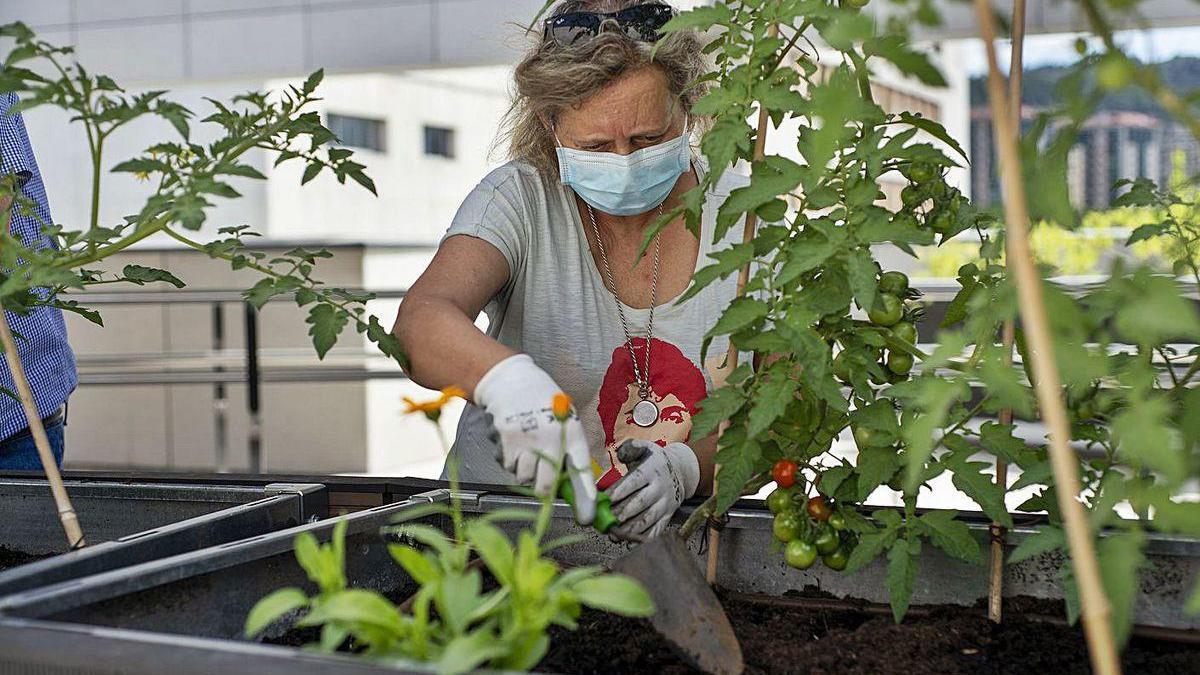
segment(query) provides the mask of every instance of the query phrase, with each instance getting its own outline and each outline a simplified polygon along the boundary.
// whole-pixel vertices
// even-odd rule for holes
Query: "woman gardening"
[[[592,522],[596,494],[591,467],[599,467],[599,488],[608,490],[620,525],[610,532],[617,539],[638,540],[660,534],[684,499],[711,488],[715,438],[691,439],[691,421],[705,395],[723,381],[720,356],[700,363],[702,339],[734,297],[736,280],[714,283],[684,303],[675,303],[698,268],[708,264],[717,207],[744,179],[728,173],[708,194],[699,239],[678,219],[661,230],[640,260],[637,255],[648,227],[700,181],[708,167],[690,149],[701,125],[689,112],[703,91],[688,86],[706,71],[697,34],[659,32],[674,13],[670,5],[619,0],[564,0],[552,9],[541,38],[515,69],[515,99],[506,122],[510,161],[489,174],[465,199],[428,269],[412,287],[400,309],[394,329],[409,356],[411,378],[426,387],[462,386],[470,396],[450,457],[464,482],[530,484],[541,494],[553,491],[560,460],[576,478],[575,515],[582,525]],[[549,406],[554,394],[563,391],[577,404],[564,435]],[[490,317],[486,335],[473,323],[481,310]],[[709,350],[724,356],[720,339]]]

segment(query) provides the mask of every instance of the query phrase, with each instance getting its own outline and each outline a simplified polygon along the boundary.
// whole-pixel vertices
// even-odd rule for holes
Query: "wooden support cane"
[[[1012,123],[1019,134],[1021,120],[1023,80],[1023,48],[1025,35],[1026,9],[1026,0],[1014,0],[1012,19],[1009,77],[1009,98],[1012,114]],[[1005,534],[1000,523],[991,522],[991,547],[988,616],[992,622],[999,624],[1002,620],[1004,556]],[[1002,341],[1005,367],[1011,366],[1015,334],[1015,321],[1006,319],[1003,326]],[[1003,495],[1007,491],[1007,462],[998,455],[995,461],[995,480]],[[998,415],[1000,425],[1012,424],[1014,411],[1004,408]]]
[[[1028,336],[1040,412],[1049,432],[1049,452],[1075,576],[1078,584],[1084,628],[1092,667],[1098,675],[1118,675],[1120,666],[1109,618],[1111,610],[1104,592],[1088,517],[1078,499],[1080,492],[1077,459],[1069,444],[1069,427],[1042,294],[1041,280],[1036,271],[1028,240],[1029,217],[1014,118],[1009,107],[1020,102],[1008,100],[995,51],[996,32],[995,19],[989,0],[974,0],[988,64],[988,88],[992,119],[1000,159],[1007,240],[1008,266],[1015,276],[1021,320]]]
[[[77,516],[64,486],[32,392],[16,349],[11,329],[5,312],[0,309],[0,343],[3,347],[5,359],[12,374],[23,409],[52,493],[62,525],[65,531],[70,550],[83,548],[86,544]]]
[[[718,569],[718,555],[720,530],[710,525],[708,529],[708,548],[706,572],[706,578],[709,584],[715,583]],[[755,162],[765,157],[765,146],[768,130],[769,115],[765,106],[760,103],[757,127],[757,135],[753,158]],[[757,225],[757,214],[752,211],[745,216],[742,244],[753,240]],[[743,297],[749,278],[751,264],[748,262],[740,269],[736,289],[736,297]],[[739,356],[738,350],[731,337],[726,357],[726,371],[731,372],[738,366]],[[768,39],[777,37],[779,32],[778,24],[769,27],[766,35]],[[716,489],[717,473],[720,468],[718,464],[714,468],[713,491],[715,495]],[[718,433],[723,433],[725,428],[724,424]]]

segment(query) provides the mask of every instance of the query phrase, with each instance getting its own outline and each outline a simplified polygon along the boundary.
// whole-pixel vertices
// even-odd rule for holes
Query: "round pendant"
[[[647,399],[643,399],[636,404],[633,409],[633,420],[638,426],[646,428],[653,426],[658,421],[659,415],[659,408],[655,403]]]

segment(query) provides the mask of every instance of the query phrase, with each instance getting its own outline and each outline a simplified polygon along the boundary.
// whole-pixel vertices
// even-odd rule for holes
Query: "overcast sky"
[[[1177,28],[1119,32],[1117,36],[1118,41],[1132,54],[1146,61],[1162,61],[1177,56],[1200,56],[1200,27]],[[1074,43],[1078,36],[1071,34],[1029,36],[1026,40],[1025,57],[1026,68],[1052,64],[1057,65],[1072,63],[1077,59]],[[970,41],[966,49],[970,74],[975,75],[984,73],[987,67],[982,46],[978,41]],[[1003,68],[1007,68],[1008,52],[1006,47],[999,50],[998,57]]]

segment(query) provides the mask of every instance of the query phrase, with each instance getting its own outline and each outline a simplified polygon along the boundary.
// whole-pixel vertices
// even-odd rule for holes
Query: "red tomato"
[[[808,513],[812,519],[819,522],[823,522],[828,520],[832,514],[832,509],[822,495],[816,495],[808,501],[807,508]]]
[[[772,477],[779,487],[785,488],[789,488],[795,484],[795,475],[798,467],[794,461],[786,459],[780,459],[774,466],[772,472]]]

